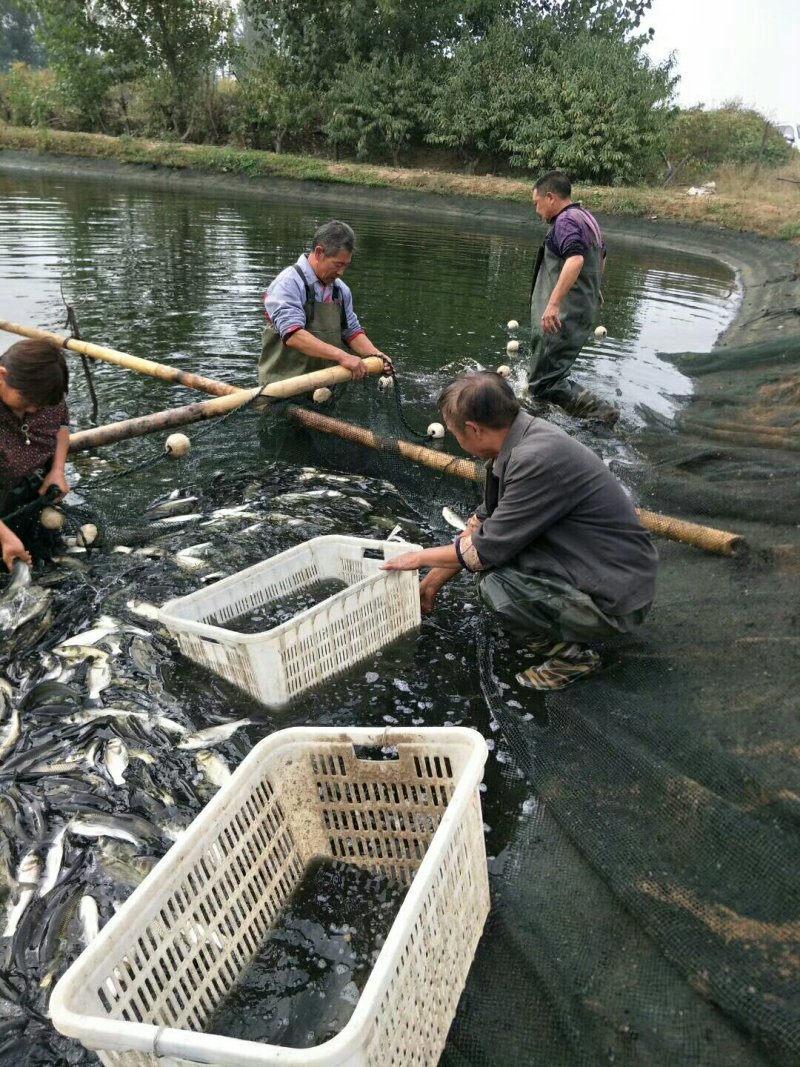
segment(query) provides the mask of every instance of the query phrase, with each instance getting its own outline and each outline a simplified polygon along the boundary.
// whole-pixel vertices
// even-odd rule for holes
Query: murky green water
[[[395,357],[410,420],[423,428],[435,415],[435,395],[448,374],[442,367],[472,359],[490,368],[507,361],[505,323],[512,316],[524,324],[531,265],[542,228],[533,221],[525,231],[348,209],[346,188],[335,212],[310,200],[304,207],[0,173],[0,317],[50,328],[64,324],[60,290],[77,311],[84,338],[236,383],[253,383],[261,326],[263,285],[298,254],[317,223],[336,213],[356,226],[360,248],[349,276],[361,319],[373,340]],[[47,648],[89,624],[101,612],[124,617],[131,597],[157,603],[198,589],[205,578],[230,574],[319,534],[339,532],[383,539],[397,523],[406,539],[429,545],[453,536],[439,515],[445,502],[467,514],[478,488],[405,469],[391,456],[346,481],[326,481],[326,471],[302,470],[302,466],[358,468],[360,457],[340,444],[293,440],[294,466],[277,447],[281,436],[252,413],[201,430],[189,428],[195,444],[189,461],[168,461],[108,480],[156,454],[161,439],[137,441],[77,460],[71,474],[80,495],[108,520],[106,547],[144,548],[145,554],[96,554],[55,588],[58,599]],[[135,699],[198,727],[245,716],[254,720],[217,749],[233,769],[255,742],[276,728],[295,725],[467,725],[480,729],[491,745],[482,796],[491,877],[502,878],[503,857],[519,826],[531,818],[536,806],[483,702],[475,650],[480,615],[471,583],[465,578],[446,587],[434,615],[408,636],[276,713],[182,658],[161,637],[137,649],[138,662],[114,657],[105,704]],[[586,351],[578,370],[586,384],[622,407],[624,426],[634,432],[644,405],[666,416],[691,386],[657,352],[709,348],[734,311],[735,289],[731,271],[714,262],[612,240],[604,316],[609,338]],[[187,824],[210,794],[189,753],[177,751],[167,735],[152,750],[156,762],[129,771],[138,785],[125,796],[112,790],[109,803],[159,821],[159,797],[170,795],[170,828]],[[197,399],[184,390],[100,364],[94,370],[104,423]],[[198,498],[195,522],[169,530],[149,522],[145,506],[177,488]],[[378,400],[373,383],[344,399],[377,427],[397,430],[389,400]],[[43,1064],[93,1062],[42,1029]],[[131,887],[108,889],[87,859],[85,877],[98,897],[103,921]],[[539,715],[544,700],[502,681],[508,705],[521,715]],[[86,387],[76,361],[69,404],[79,426],[90,424]],[[14,679],[19,685],[35,681],[38,648],[26,654]],[[179,564],[176,552],[197,545],[204,565],[190,572]],[[513,675],[519,652],[500,644],[503,678]],[[26,987],[32,1001],[42,1007],[39,973],[32,969]],[[46,809],[48,833],[59,827],[61,815],[56,802]],[[245,502],[251,515],[213,514]],[[18,1063],[20,1036],[0,1064]],[[630,458],[625,445],[612,444],[618,459]],[[330,488],[330,496],[297,494]],[[16,340],[4,334],[0,349]]]

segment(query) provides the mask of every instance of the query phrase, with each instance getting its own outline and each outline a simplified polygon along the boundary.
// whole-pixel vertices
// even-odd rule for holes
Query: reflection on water
[[[85,180],[77,181],[27,175],[0,175],[4,209],[0,222],[0,308],[4,317],[52,328],[64,322],[59,286],[78,312],[83,335],[121,349],[239,383],[252,382],[262,322],[261,295],[266,282],[301,253],[315,226],[333,213],[346,218],[357,228],[358,251],[347,279],[355,290],[357,311],[372,338],[395,357],[401,371],[421,377],[451,361],[471,357],[489,368],[507,360],[505,322],[516,317],[524,327],[532,261],[543,227],[533,218],[524,232],[494,232],[474,219],[416,222],[413,215],[349,209],[345,187],[340,207],[306,206],[148,190]],[[672,398],[690,393],[690,382],[656,353],[709,349],[734,310],[735,282],[731,270],[716,262],[612,238],[601,317],[609,336],[585,349],[577,368],[582,381],[621,406],[625,418],[634,425],[639,404],[671,415]],[[138,415],[170,403],[175,390],[151,380],[125,378],[112,368],[100,368],[106,416]],[[516,375],[524,381],[524,345]]]

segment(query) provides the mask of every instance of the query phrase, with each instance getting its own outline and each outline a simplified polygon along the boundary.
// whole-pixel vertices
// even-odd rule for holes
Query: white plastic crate
[[[269,705],[282,706],[300,692],[356,664],[396,638],[420,624],[418,572],[381,572],[382,561],[419,548],[411,544],[332,535],[315,538],[192,594],[166,602],[159,611],[159,620],[173,633],[183,654]],[[331,579],[343,580],[349,587],[265,633],[243,634],[225,628],[223,623],[317,582]]]
[[[149,1067],[201,1063],[227,1067],[434,1067],[440,1057],[490,906],[479,789],[487,748],[481,734],[467,728],[371,729],[299,728],[279,731],[259,744],[58,983],[50,1002],[50,1016],[56,1029],[96,1050],[105,1067]],[[294,1049],[202,1033],[203,1026],[252,960],[280,908],[301,879],[306,865],[316,856],[340,860],[410,885],[349,1022],[337,1036],[311,1049]],[[396,749],[396,759],[365,758],[362,746],[373,746],[371,757]]]

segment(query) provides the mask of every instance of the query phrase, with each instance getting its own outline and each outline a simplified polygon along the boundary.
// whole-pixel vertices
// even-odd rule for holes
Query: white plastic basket
[[[333,535],[315,538],[192,594],[166,602],[159,611],[159,620],[173,633],[183,654],[271,706],[283,705],[300,692],[348,668],[420,624],[418,572],[381,572],[382,561],[419,548],[411,544]],[[349,587],[265,633],[240,634],[221,625],[277,598],[284,597],[317,582],[332,579],[344,581]]]
[[[58,983],[50,1002],[50,1016],[56,1029],[95,1050],[106,1067],[149,1067],[201,1063],[227,1067],[433,1067],[439,1060],[490,905],[479,790],[487,749],[481,734],[467,728],[386,729],[299,728],[279,731],[258,744],[224,786]],[[294,1049],[201,1033],[203,1027],[253,958],[275,916],[301,878],[308,861],[321,856],[347,862],[410,885],[349,1023],[333,1038],[311,1049]],[[358,746],[381,746],[396,749],[396,759],[367,758]]]

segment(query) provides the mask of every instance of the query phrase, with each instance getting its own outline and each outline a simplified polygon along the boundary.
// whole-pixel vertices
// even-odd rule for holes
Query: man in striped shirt
[[[332,220],[319,227],[312,239],[311,252],[301,255],[296,263],[284,269],[273,281],[263,296],[267,321],[262,338],[262,349],[258,366],[259,384],[266,385],[287,378],[338,365],[350,371],[354,380],[361,380],[367,373],[362,357],[380,356],[391,371],[391,362],[369,339],[354,311],[351,290],[341,279],[352,259],[355,248],[355,234],[350,226],[338,220]]]

